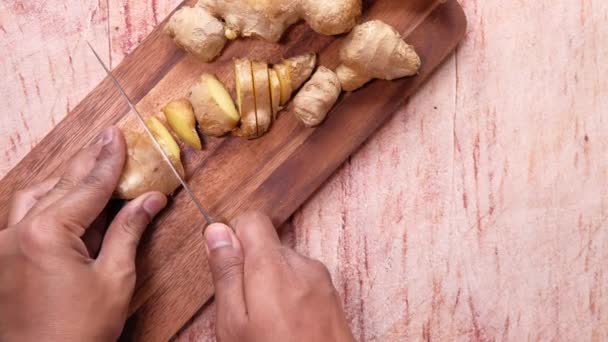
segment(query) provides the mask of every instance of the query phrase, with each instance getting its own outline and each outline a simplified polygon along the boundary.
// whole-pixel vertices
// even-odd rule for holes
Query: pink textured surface
[[[295,216],[283,230],[283,238],[300,252],[324,261],[331,271],[356,337],[362,341],[437,340],[608,340],[608,151],[608,44],[608,2],[602,0],[540,1],[462,0],[469,22],[468,38],[427,85],[330,180]],[[13,166],[102,79],[103,73],[84,46],[88,38],[114,67],[177,5],[179,0],[119,1],[28,0],[0,2],[0,103],[0,144],[4,153],[0,167],[0,177]],[[179,335],[178,340],[213,340],[213,305],[209,306]]]

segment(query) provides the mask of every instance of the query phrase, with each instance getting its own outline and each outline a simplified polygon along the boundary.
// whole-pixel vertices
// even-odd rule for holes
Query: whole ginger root
[[[327,35],[335,35],[348,32],[356,25],[356,21],[362,12],[361,0],[230,0],[199,0],[197,6],[205,9],[213,16],[222,18],[226,23],[226,35],[230,40],[240,36],[248,37],[253,36],[272,42],[278,42],[286,29],[301,19],[305,20],[316,32]]]
[[[225,36],[223,23],[201,8],[181,7],[170,19],[164,29],[173,39],[176,44],[198,58],[205,62],[210,62],[222,52],[227,40]]]
[[[333,107],[338,99],[342,91],[340,82],[336,74],[330,69],[321,66],[304,86],[294,99],[294,115],[307,126],[312,127],[317,126],[323,122],[329,112]]]
[[[352,91],[361,87],[373,79],[392,80],[416,74],[421,66],[421,61],[415,50],[403,40],[400,33],[390,25],[378,20],[373,20],[357,26],[353,30],[346,38],[340,50],[340,64],[336,70],[344,91]]]

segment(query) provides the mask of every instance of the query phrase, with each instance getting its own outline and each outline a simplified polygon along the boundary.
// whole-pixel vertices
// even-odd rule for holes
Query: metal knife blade
[[[215,222],[209,213],[202,205],[189,186],[179,173],[172,163],[170,159],[154,136],[153,134],[147,126],[143,117],[139,112],[116,78],[105,64],[99,55],[88,41],[86,42],[94,55],[123,97],[127,102],[131,110],[133,111],[143,127],[145,131],[150,138],[161,155],[181,184],[186,192],[205,220],[208,225]]]

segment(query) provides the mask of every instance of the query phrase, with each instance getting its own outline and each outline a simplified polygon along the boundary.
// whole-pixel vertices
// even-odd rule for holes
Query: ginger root
[[[127,156],[124,168],[115,192],[118,197],[129,200],[151,191],[159,191],[168,195],[172,193],[179,187],[180,183],[149,136],[140,127],[123,130],[127,147]],[[166,127],[155,117],[151,117],[146,124],[159,143],[161,147],[181,176],[185,174],[181,159],[179,147]]]
[[[276,120],[278,112],[282,109],[281,104],[281,84],[277,74],[276,70],[270,68],[268,69],[270,85],[271,100],[272,106],[273,120]]]
[[[342,91],[340,82],[336,74],[331,70],[321,66],[307,83],[303,86],[302,90],[298,93],[294,99],[294,115],[307,126],[312,127],[316,126],[322,123],[338,99]]]
[[[292,97],[293,92],[297,91],[305,81],[309,79],[315,68],[317,60],[317,57],[315,53],[311,53],[299,56],[298,56],[284,60],[281,64],[274,65],[273,69],[276,71],[281,87],[281,98],[280,105],[285,105]]]
[[[194,85],[191,90],[190,99],[197,121],[202,132],[208,135],[217,137],[222,136],[231,131],[239,124],[240,116],[236,109],[234,102],[230,94],[223,84],[213,75],[207,74],[203,74],[199,82]]]
[[[379,20],[373,20],[357,26],[353,30],[346,38],[340,50],[340,64],[336,70],[344,91],[352,91],[361,87],[371,80],[376,79],[392,80],[416,74],[421,66],[421,61],[414,48],[405,42],[398,31],[389,25]]]
[[[181,7],[170,19],[164,30],[173,38],[175,43],[198,58],[205,62],[209,62],[213,60],[220,54],[224,47],[227,40],[225,36],[224,24],[200,7]]]
[[[278,42],[286,29],[301,19],[305,20],[316,32],[327,35],[335,35],[348,32],[355,26],[357,18],[362,14],[362,5],[361,0],[233,0],[199,0],[197,6],[205,9],[213,16],[222,18],[226,24],[225,36],[231,39],[241,36],[247,37],[254,36],[272,42]]]
[[[256,133],[256,137],[259,137],[267,133],[272,123],[273,119],[272,104],[271,89],[268,64],[260,62],[252,62],[252,69],[254,84],[254,91],[256,110],[256,122],[257,128]]]
[[[301,87],[310,77],[316,66],[316,54],[311,53],[284,60],[272,68],[265,62],[252,61],[248,59],[235,59],[234,66],[237,102],[236,106],[229,92],[223,83],[213,75],[203,74],[198,82],[193,86],[188,100],[183,99],[169,103],[162,109],[170,125],[176,133],[178,137],[186,143],[200,150],[202,145],[196,130],[195,119],[198,123],[201,131],[207,135],[219,137],[231,132],[236,136],[254,139],[262,136],[267,133],[276,117],[282,106],[290,100],[294,91]]]
[[[250,138],[256,138],[258,133],[255,99],[255,92],[252,67],[252,62],[247,59],[238,59],[234,61],[235,71],[235,78],[237,98],[237,103],[241,119],[241,124],[239,128],[233,132],[235,136]]]
[[[240,127],[234,131],[234,135],[251,139],[259,138],[267,132],[281,107],[291,99],[293,91],[297,90],[310,76],[314,70],[316,63],[316,54],[311,53],[285,60],[271,68],[264,62],[259,62],[242,59],[235,60],[235,73],[237,101],[241,119]]]
[[[237,97],[239,98],[240,108],[242,118],[240,128],[235,133],[236,136],[244,137],[250,139],[254,139],[262,136],[269,130],[273,117],[270,88],[269,71],[267,63],[245,60],[235,60],[235,75],[237,91]]]
[[[166,105],[162,110],[170,126],[177,135],[183,142],[197,150],[202,150],[202,143],[196,129],[196,120],[193,108],[190,102],[186,99],[181,99],[179,100],[173,101]]]

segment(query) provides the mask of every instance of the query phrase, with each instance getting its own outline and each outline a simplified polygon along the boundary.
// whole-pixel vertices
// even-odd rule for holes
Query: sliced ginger
[[[253,61],[246,59],[236,59],[234,63],[236,92],[237,97],[236,106],[224,84],[213,75],[203,74],[198,82],[192,87],[189,102],[185,99],[171,102],[163,108],[167,120],[179,138],[187,144],[200,150],[202,145],[197,133],[194,118],[198,121],[201,131],[208,135],[218,137],[232,131],[234,135],[251,139],[257,138],[265,134],[269,129],[283,105],[289,101],[293,92],[299,88],[310,76],[314,70],[316,63],[316,54],[312,53],[284,60],[270,69],[266,62]]]
[[[241,118],[241,125],[234,133],[234,135],[242,137],[251,138],[256,137],[258,129],[257,124],[255,98],[254,84],[252,66],[252,62],[247,59],[238,59],[234,61],[235,69],[235,78],[237,97],[237,102]]]
[[[308,80],[315,69],[317,57],[314,53],[307,54],[287,59],[281,63],[273,66],[273,68],[276,72],[281,86],[281,98],[280,105],[284,105],[291,99],[293,92],[297,91],[306,80]]]
[[[257,62],[252,62],[252,70],[254,82],[254,92],[256,108],[256,123],[257,127],[256,132],[256,137],[259,137],[265,134],[269,129],[273,121],[272,100],[270,90],[269,69],[267,63]]]
[[[225,135],[234,129],[239,123],[240,117],[233,100],[225,86],[213,75],[207,74],[203,74],[199,82],[193,86],[191,90],[190,101],[193,107],[196,118],[202,132],[208,135],[217,137]]]
[[[173,101],[165,106],[162,110],[166,118],[169,125],[181,140],[188,145],[198,150],[202,150],[202,143],[196,129],[196,120],[193,108],[190,102],[186,99],[182,99]]]
[[[121,198],[129,200],[151,191],[159,191],[168,195],[174,192],[181,184],[149,136],[140,128],[129,128],[123,130],[127,147],[127,158],[115,194]],[[185,173],[181,160],[180,149],[178,145],[171,134],[161,121],[152,116],[146,124],[161,147],[179,173],[183,177]]]
[[[272,106],[273,120],[275,120],[278,113],[281,109],[281,85],[276,70],[269,68],[268,70],[268,74],[270,85],[271,102]]]
[[[181,162],[181,151],[177,143],[167,128],[157,117],[151,117],[146,121],[146,125],[150,130],[156,140],[160,145],[163,150],[171,160],[173,162]]]
[[[246,60],[235,60],[235,75],[237,91],[237,96],[242,118],[240,128],[234,133],[238,136],[253,139],[261,136],[267,132],[272,122],[273,115],[272,111],[268,65],[265,63]]]
[[[269,129],[276,115],[282,106],[290,100],[292,95],[310,76],[314,70],[316,63],[316,54],[312,53],[284,60],[269,70],[268,64],[264,62],[253,62],[246,59],[235,59],[235,73],[237,101],[241,117],[241,125],[234,133],[235,135],[252,139],[264,135]]]

